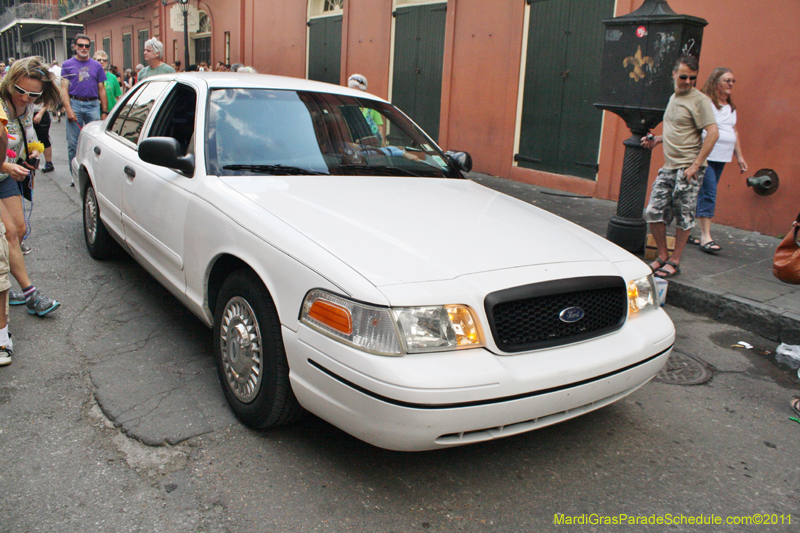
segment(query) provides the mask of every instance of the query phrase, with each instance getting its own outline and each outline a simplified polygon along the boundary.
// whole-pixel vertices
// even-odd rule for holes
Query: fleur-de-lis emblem
[[[639,46],[635,55],[633,56],[626,57],[623,62],[623,67],[633,66],[633,70],[628,75],[637,82],[645,77],[645,74],[643,68],[645,64],[652,68],[654,61],[650,56],[642,56],[641,46]]]

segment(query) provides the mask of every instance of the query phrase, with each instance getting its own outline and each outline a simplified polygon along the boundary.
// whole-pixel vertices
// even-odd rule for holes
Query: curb
[[[736,296],[720,294],[708,289],[702,289],[691,285],[672,281],[667,292],[667,303],[693,313],[702,315],[722,323],[738,327],[773,341],[795,345],[800,344],[800,316],[789,312],[782,313],[776,312],[775,308],[761,303]]]

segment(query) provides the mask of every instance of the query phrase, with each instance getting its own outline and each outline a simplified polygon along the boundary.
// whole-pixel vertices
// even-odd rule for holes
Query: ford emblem
[[[582,319],[585,315],[584,310],[579,307],[571,307],[563,310],[559,313],[559,317],[562,322],[569,323],[574,323]]]

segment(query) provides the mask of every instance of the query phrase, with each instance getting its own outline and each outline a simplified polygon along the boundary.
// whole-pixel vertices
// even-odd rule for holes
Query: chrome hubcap
[[[98,213],[96,199],[94,193],[93,188],[88,188],[86,195],[86,199],[84,207],[84,216],[86,228],[86,235],[91,245],[94,244],[97,232],[97,221]]]
[[[260,388],[263,368],[262,339],[254,311],[245,299],[237,296],[231,299],[224,308],[221,323],[220,341],[222,361],[225,377],[233,393],[238,400],[244,403],[248,403],[254,400]]]

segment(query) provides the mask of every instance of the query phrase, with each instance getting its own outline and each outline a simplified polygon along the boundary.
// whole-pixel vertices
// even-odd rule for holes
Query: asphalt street
[[[124,253],[102,263],[91,260],[84,248],[80,200],[67,175],[63,124],[53,123],[56,172],[37,176],[30,243],[34,250],[26,259],[34,283],[63,306],[45,319],[28,315],[22,307],[11,308],[11,327],[16,349],[13,364],[0,370],[0,532],[125,531],[193,532],[314,531],[330,532],[483,531],[796,531],[800,520],[800,469],[796,468],[800,424],[789,419],[788,399],[799,390],[796,375],[769,362],[767,354],[775,344],[747,331],[667,306],[679,332],[675,351],[707,366],[714,376],[702,385],[684,386],[655,381],[616,404],[563,424],[496,442],[426,453],[404,454],[373,448],[313,417],[287,428],[256,433],[240,425],[228,410],[214,371],[210,332]],[[649,517],[684,521],[677,525],[558,525],[556,515],[571,517]],[[698,526],[686,523],[699,515],[731,518],[740,524]],[[742,526],[743,516],[762,524]],[[752,349],[733,347],[746,341]]]

